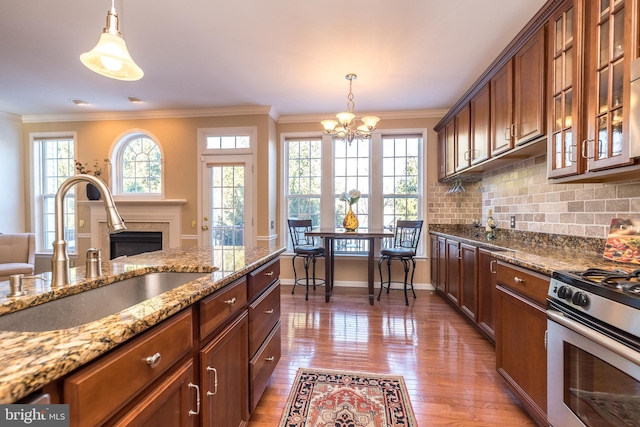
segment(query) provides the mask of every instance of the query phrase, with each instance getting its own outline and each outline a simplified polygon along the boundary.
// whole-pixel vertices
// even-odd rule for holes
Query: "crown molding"
[[[0,118],[5,118],[9,120],[14,121],[19,123],[22,122],[21,117],[20,115],[15,114],[2,111],[0,111]]]
[[[359,113],[358,116],[362,116],[373,115],[377,116],[382,120],[405,119],[441,118],[450,110],[446,109],[434,109],[432,110],[407,110],[367,113]],[[300,123],[319,122],[326,119],[330,114],[314,114],[312,115],[298,115],[280,116],[278,123]]]
[[[26,115],[22,116],[22,122],[27,123],[89,121],[97,121],[120,120],[153,119],[179,118],[248,115],[270,115],[272,118],[274,113],[272,106],[261,106],[226,107],[202,109],[180,110],[129,111],[96,113],[66,114],[36,115]]]

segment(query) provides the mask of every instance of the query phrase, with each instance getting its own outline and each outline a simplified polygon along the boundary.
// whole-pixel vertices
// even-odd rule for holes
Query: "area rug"
[[[308,368],[299,368],[280,422],[279,427],[389,427],[393,426],[412,427],[417,426],[403,377],[398,375],[324,370]]]

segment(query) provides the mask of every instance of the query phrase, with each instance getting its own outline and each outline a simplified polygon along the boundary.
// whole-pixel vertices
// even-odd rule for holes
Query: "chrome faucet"
[[[106,212],[107,227],[112,234],[126,230],[124,222],[117,210],[111,193],[105,183],[94,176],[83,174],[70,177],[63,181],[58,190],[55,197],[55,240],[53,244],[52,269],[52,286],[61,286],[69,284],[69,259],[67,249],[67,243],[64,239],[64,198],[66,194],[72,186],[82,181],[88,182],[96,186],[102,194]]]

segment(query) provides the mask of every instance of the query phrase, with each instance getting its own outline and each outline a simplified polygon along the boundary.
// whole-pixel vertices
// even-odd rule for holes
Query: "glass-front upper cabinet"
[[[569,1],[550,17],[549,24],[549,63],[550,95],[549,104],[551,112],[549,122],[548,177],[558,177],[579,174],[582,169],[582,158],[580,157],[578,144],[580,135],[581,95],[581,70],[582,55],[578,56],[578,52],[583,52],[583,39],[575,34],[580,34],[583,27],[583,7],[580,1]]]
[[[591,88],[588,117],[588,135],[581,145],[581,156],[589,161],[586,168],[590,171],[630,164],[628,128],[629,106],[629,63],[632,58],[631,49],[632,13],[625,3],[631,4],[631,0],[595,0],[591,2],[590,19],[590,29],[591,36],[589,49],[591,54],[590,66],[587,75],[594,84],[585,86]]]

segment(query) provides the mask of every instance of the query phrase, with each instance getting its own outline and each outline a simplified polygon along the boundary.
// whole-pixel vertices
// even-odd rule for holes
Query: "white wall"
[[[25,197],[24,152],[22,142],[22,123],[19,116],[7,113],[0,112],[0,233],[23,232],[27,231],[25,227]]]

